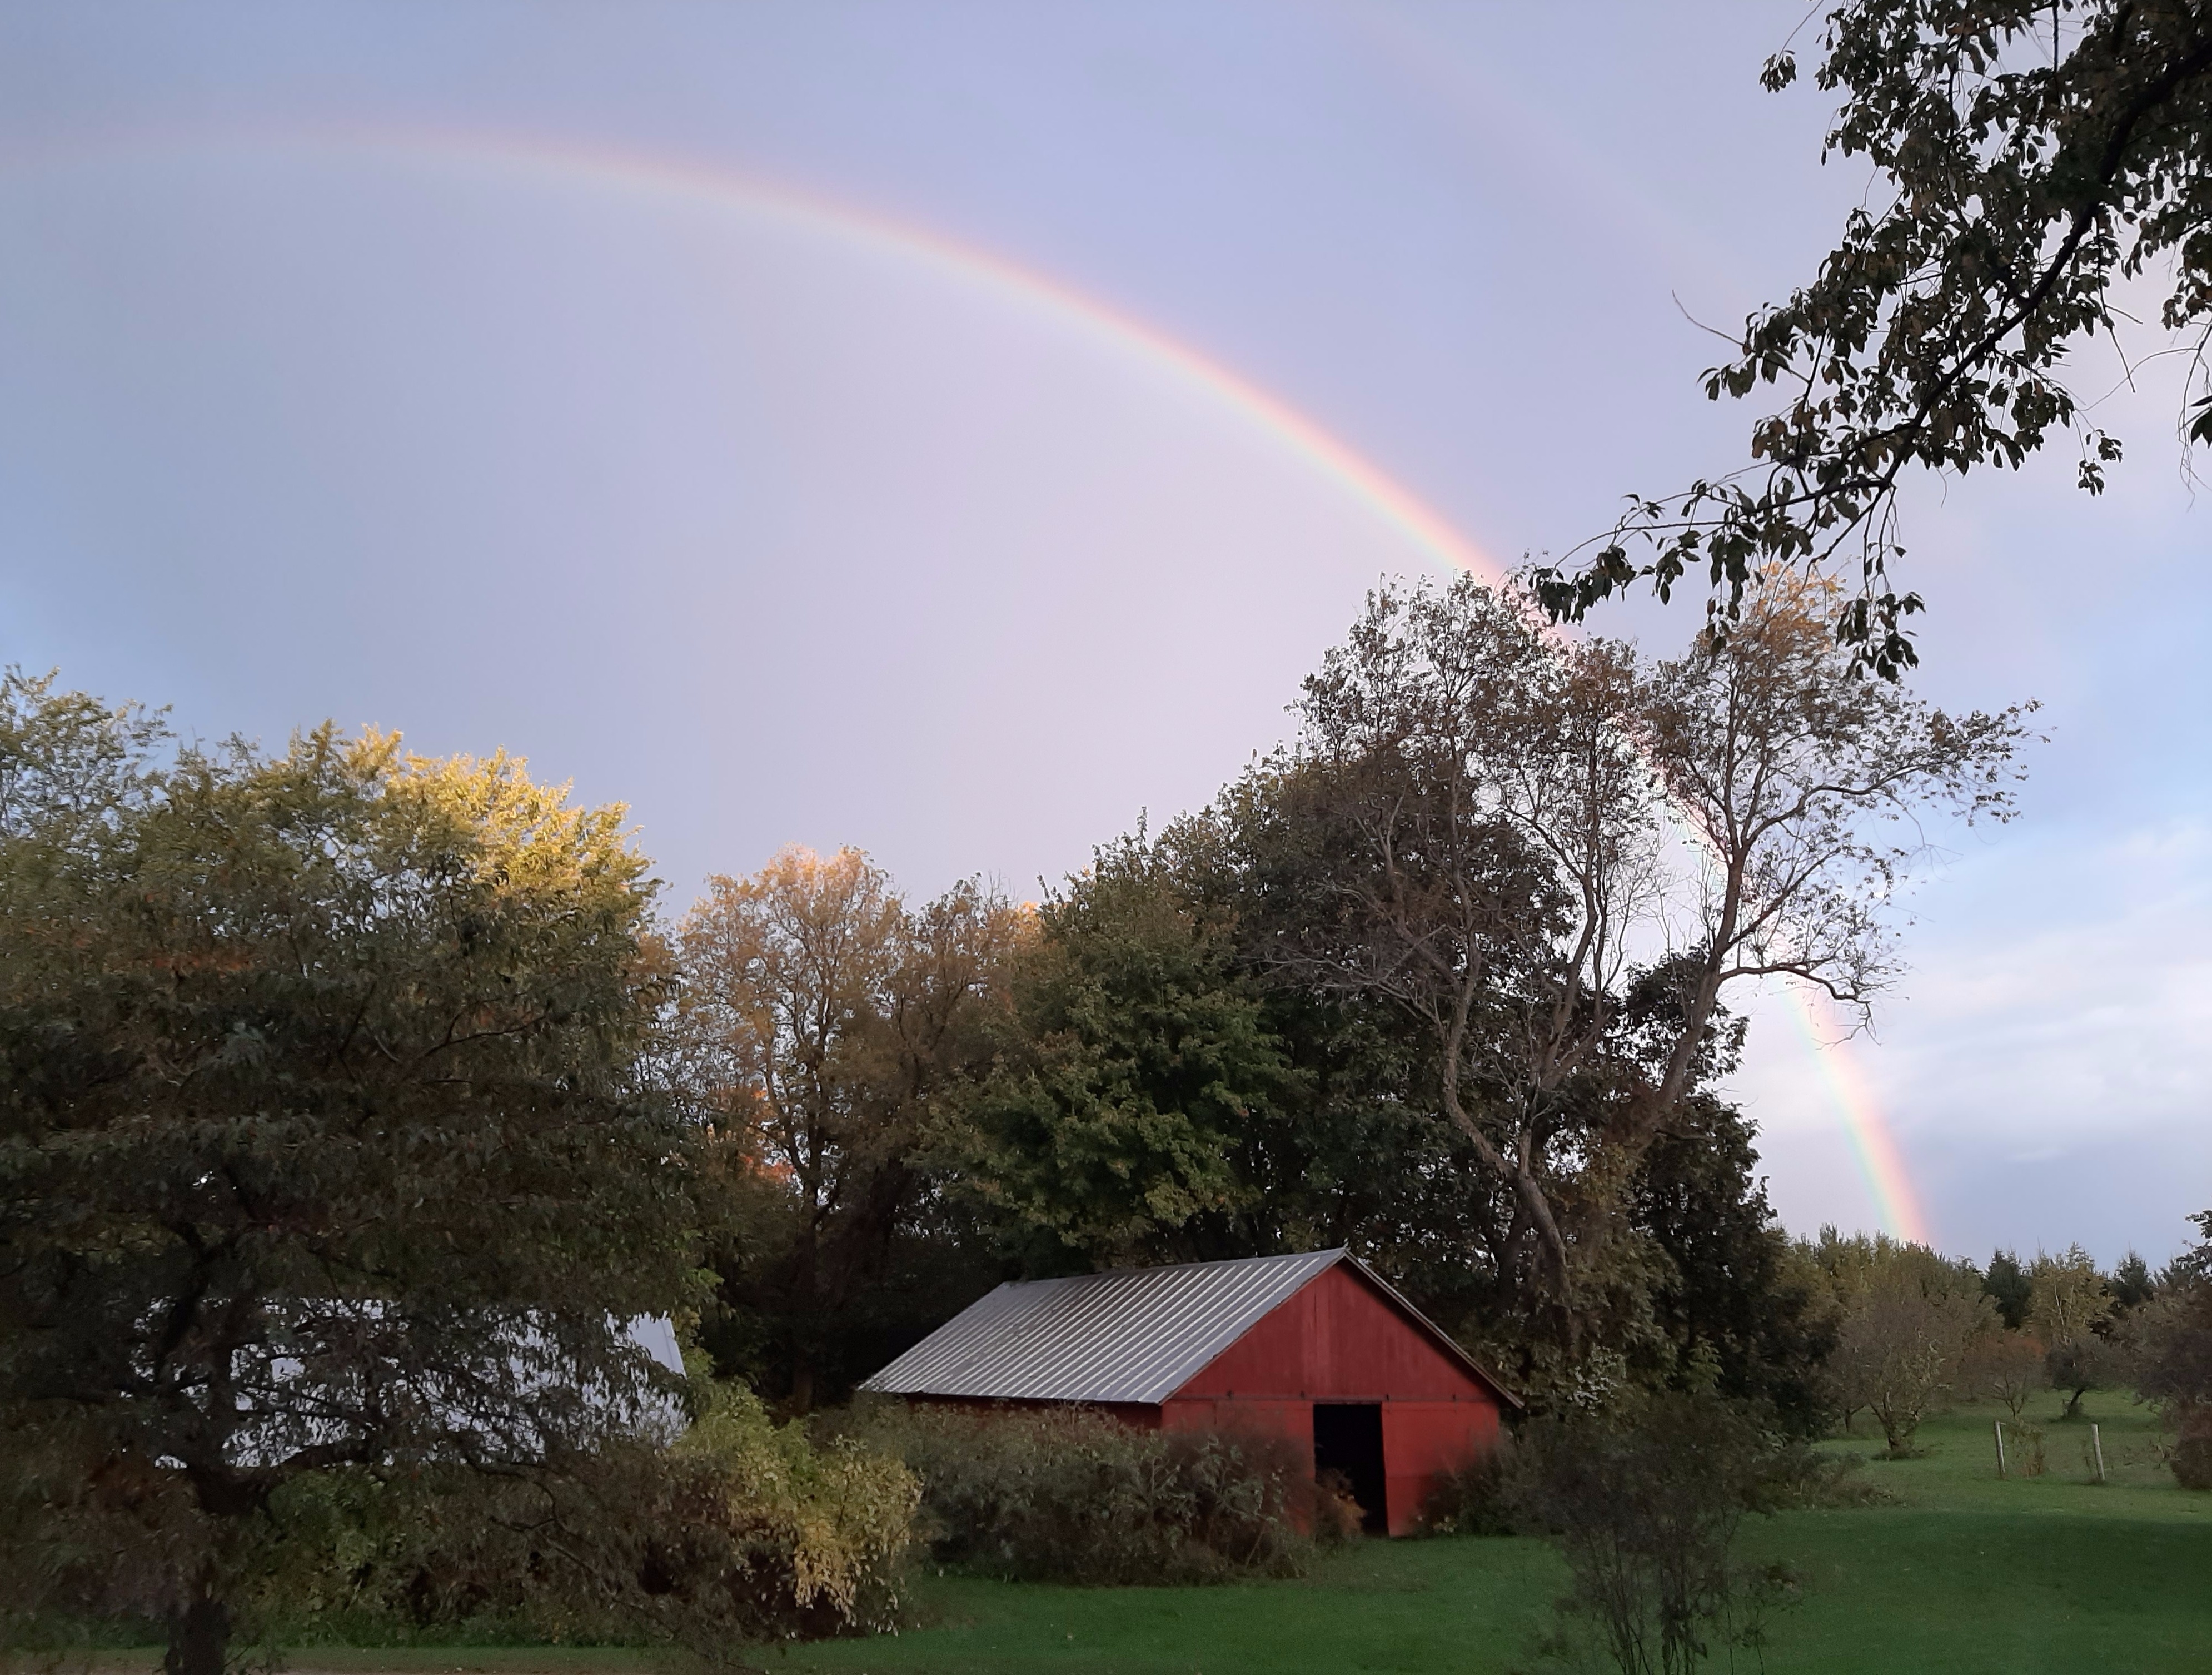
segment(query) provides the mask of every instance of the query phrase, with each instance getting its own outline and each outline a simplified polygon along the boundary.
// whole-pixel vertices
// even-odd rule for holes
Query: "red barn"
[[[1398,1535],[1412,1528],[1436,1479],[1492,1447],[1504,1409],[1519,1401],[1365,1264],[1341,1249],[1288,1256],[1124,1270],[1000,1286],[864,1383],[862,1388],[924,1401],[1099,1407],[1144,1428],[1257,1429],[1288,1436],[1311,1449],[1316,1471],[1337,1470],[1347,1478],[1372,1530]]]

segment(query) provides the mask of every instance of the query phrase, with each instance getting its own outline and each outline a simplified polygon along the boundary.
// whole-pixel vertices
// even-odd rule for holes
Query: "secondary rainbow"
[[[1099,300],[994,253],[893,217],[721,168],[660,155],[475,129],[325,126],[283,132],[142,136],[95,149],[136,150],[152,146],[260,147],[276,140],[294,149],[313,144],[359,155],[405,158],[447,170],[462,165],[544,178],[564,185],[694,204],[773,220],[922,264],[994,291],[1011,302],[1080,325],[1134,358],[1181,376],[1276,440],[1370,509],[1431,563],[1447,574],[1464,571],[1496,582],[1504,568],[1402,485],[1303,413],[1203,353]],[[1824,1040],[1808,1000],[1792,987],[1789,999],[1812,1057],[1828,1086],[1885,1231],[1924,1242],[1927,1227],[1898,1149],[1860,1074],[1841,1043]]]

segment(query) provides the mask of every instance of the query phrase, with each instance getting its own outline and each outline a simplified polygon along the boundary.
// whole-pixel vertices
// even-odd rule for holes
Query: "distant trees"
[[[171,747],[156,721],[11,673],[0,681],[0,1392],[1,1605],[141,1614],[165,1625],[170,1675],[221,1675],[307,1480],[440,1469],[455,1482],[556,1480],[604,1443],[666,1420],[672,1386],[624,1323],[684,1308],[691,1294],[690,1136],[648,1074],[662,975],[648,934],[652,887],[616,808],[576,809],[508,758],[431,760],[404,755],[395,737],[316,730],[272,757],[242,746]]]
[[[2171,1462],[2178,1480],[2189,1489],[2212,1489],[2212,1210],[2191,1217],[2199,1230],[2199,1243],[2172,1265],[2159,1294],[2131,1323],[2137,1347],[2135,1371],[2138,1395],[2157,1405],[2175,1437]]]
[[[2027,1319],[2029,1329],[2048,1346],[2047,1364],[2051,1386],[2068,1392],[2064,1417],[2076,1417],[2085,1392],[2111,1382],[2117,1374],[2117,1358],[2106,1340],[2114,1309],[2110,1291],[2093,1258],[2077,1244],[2057,1256],[2039,1255],[2027,1271],[2030,1297]]]
[[[959,1261],[959,1240],[917,1237],[941,1210],[935,1184],[919,1161],[934,1102],[985,1066],[995,1045],[988,1025],[1004,1000],[1011,955],[1030,934],[1024,917],[1001,898],[967,884],[919,911],[908,909],[881,871],[849,848],[826,858],[793,847],[750,877],[718,877],[677,929],[678,1078],[709,1132],[732,1221],[714,1252],[726,1312],[708,1331],[720,1356],[805,1411],[825,1377],[838,1393],[895,1350],[906,1324],[888,1303],[910,1292],[924,1320],[958,1306],[970,1264]]]
[[[1974,1397],[2001,1402],[2015,1418],[2035,1392],[2048,1386],[2047,1345],[2023,1331],[2000,1326],[1978,1334],[1968,1346],[1960,1366],[1960,1386]]]
[[[1826,1278],[1839,1311],[1836,1344],[1826,1365],[1826,1382],[1834,1405],[1845,1419],[1862,1408],[1875,1415],[1891,1455],[1905,1455],[1920,1423],[1954,1386],[1974,1337],[1989,1325],[1991,1309],[1982,1294],[1981,1277],[1971,1264],[1943,1258],[1923,1246],[1896,1243],[1885,1236],[1843,1238],[1826,1228],[1808,1254]]]

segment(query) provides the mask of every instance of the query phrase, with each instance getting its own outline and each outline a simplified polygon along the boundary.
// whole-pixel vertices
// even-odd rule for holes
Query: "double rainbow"
[[[359,156],[407,159],[446,171],[459,168],[699,209],[800,229],[949,277],[1015,308],[1074,325],[1126,358],[1166,371],[1265,434],[1366,507],[1439,569],[1498,581],[1505,569],[1406,488],[1309,417],[1191,346],[1079,290],[940,233],[727,169],[647,153],[473,130],[416,128],[319,129],[278,136],[288,147],[318,146]],[[1841,1040],[1828,1039],[1813,1000],[1793,985],[1787,997],[1814,1063],[1827,1086],[1885,1231],[1925,1243],[1928,1227],[1899,1152],[1861,1072]],[[174,135],[134,142],[129,149],[174,149]],[[245,143],[264,143],[270,136],[249,135]]]

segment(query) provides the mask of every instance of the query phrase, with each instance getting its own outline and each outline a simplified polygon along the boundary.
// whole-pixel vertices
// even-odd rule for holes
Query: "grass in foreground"
[[[2024,1417],[2043,1427],[2047,1469],[2042,1477],[1996,1479],[1989,1410],[1967,1406],[1923,1428],[1922,1458],[1869,1463],[1864,1475],[1898,1498],[1894,1505],[1751,1520],[1742,1544],[1747,1558],[1787,1560],[1805,1581],[1803,1604],[1777,1617],[1764,1666],[1774,1675],[2015,1674],[2096,1668],[2129,1675],[2197,1674],[2212,1666],[2212,1495],[2185,1495],[2156,1460],[2148,1417],[2122,1396],[2091,1396],[2087,1412],[2102,1426],[2111,1483],[2097,1485],[2079,1454],[2089,1425],[2057,1423],[2057,1398],[2041,1398]],[[926,1576],[916,1605],[933,1625],[892,1638],[809,1647],[769,1657],[771,1668],[888,1675],[998,1675],[1034,1670],[1078,1675],[1239,1675],[1299,1672],[1504,1672],[1522,1662],[1565,1578],[1553,1554],[1533,1540],[1474,1539],[1359,1544],[1301,1581],[1209,1589],[1085,1590]],[[1872,1453],[1877,1442],[1844,1439],[1838,1447]]]
[[[2182,1492],[2156,1459],[2148,1419],[2124,1396],[2091,1396],[2087,1417],[2101,1422],[2111,1483],[2096,1485],[2081,1455],[2089,1425],[2057,1423],[2057,1398],[2041,1397],[2025,1417],[2044,1428],[2046,1472],[1998,1481],[1990,1426],[2002,1410],[1967,1406],[1923,1428],[1921,1458],[1869,1463],[1863,1475],[1896,1497],[1893,1505],[1752,1520],[1745,1527],[1744,1556],[1788,1561],[1805,1581],[1802,1605],[1777,1617],[1763,1666],[1773,1675],[2023,1675],[2093,1669],[2115,1675],[2197,1675],[2212,1667],[2212,1495]],[[899,1635],[756,1653],[772,1670],[799,1675],[1299,1675],[1304,1671],[1498,1675],[1522,1663],[1565,1578],[1551,1550],[1534,1540],[1477,1539],[1355,1544],[1300,1581],[1205,1588],[1080,1589],[922,1574],[914,1603],[924,1625]],[[453,1647],[390,1649],[301,1648],[289,1655],[295,1672],[334,1675],[644,1675],[668,1666],[647,1653],[587,1648]],[[96,1661],[102,1671],[145,1670],[160,1654],[105,1653]],[[1834,1446],[1872,1454],[1877,1440],[1860,1437]]]

